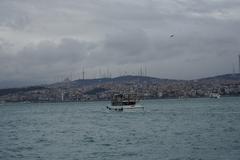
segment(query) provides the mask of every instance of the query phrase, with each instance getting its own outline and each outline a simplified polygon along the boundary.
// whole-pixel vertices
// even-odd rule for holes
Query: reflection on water
[[[70,103],[42,104],[6,104],[0,106],[0,159],[8,160],[21,159],[42,159],[61,160],[69,159],[73,160],[82,159],[100,159],[105,160],[120,159],[124,160],[135,159],[140,159],[144,160],[157,159],[182,160],[189,159],[218,159],[223,160],[227,159],[234,160],[240,158],[240,98],[222,98],[220,99],[197,99],[175,100],[151,100],[142,102],[145,108],[145,112],[111,112],[106,110],[105,107],[109,102]]]

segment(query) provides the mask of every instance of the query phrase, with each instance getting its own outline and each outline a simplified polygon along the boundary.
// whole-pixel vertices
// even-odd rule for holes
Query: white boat
[[[216,93],[210,93],[209,97],[211,98],[215,98],[219,99],[221,97],[220,94]]]
[[[144,110],[144,107],[138,104],[137,103],[137,99],[136,95],[130,94],[114,94],[112,97],[111,104],[110,106],[106,106],[106,107],[108,110],[117,111],[131,111],[140,110]]]

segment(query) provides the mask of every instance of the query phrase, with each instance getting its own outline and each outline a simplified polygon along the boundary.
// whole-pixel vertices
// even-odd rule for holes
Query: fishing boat
[[[137,103],[138,99],[137,101],[137,96],[133,94],[115,94],[112,96],[111,105],[105,107],[109,110],[118,111],[129,111],[140,110],[144,110],[144,107],[138,104]]]
[[[216,93],[210,93],[209,97],[211,98],[215,98],[219,99],[221,97],[220,94]]]

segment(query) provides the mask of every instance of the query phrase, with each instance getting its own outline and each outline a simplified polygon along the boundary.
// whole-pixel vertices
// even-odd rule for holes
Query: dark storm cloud
[[[47,41],[43,41],[36,45],[30,44],[26,46],[15,55],[13,54],[7,54],[2,51],[7,49],[1,49],[1,60],[0,69],[2,77],[1,76],[2,80],[13,79],[18,79],[22,80],[27,79],[33,81],[40,79],[46,80],[55,76],[61,76],[66,75],[68,76],[71,71],[75,69],[81,69],[81,66],[88,53],[96,47],[95,44],[85,42],[81,42],[77,40],[73,39],[62,39],[59,43],[55,43]]]
[[[64,62],[65,63],[69,63],[69,64],[73,63],[80,62],[84,59],[86,55],[94,46],[85,42],[80,42],[76,40],[72,39],[62,39],[60,43],[58,44],[48,41],[43,41],[36,45],[29,45],[24,47],[18,54],[18,55],[21,60],[31,64],[44,64],[44,65]]]
[[[141,62],[145,56],[149,50],[149,44],[148,38],[146,34],[144,31],[130,30],[126,30],[115,33],[109,34],[105,37],[105,39],[100,43],[101,45],[101,49],[97,52],[93,53],[93,56],[97,56],[95,57],[95,61],[99,61],[101,63],[106,63],[106,61],[110,64],[122,64],[135,63],[140,61]]]
[[[118,70],[128,70],[132,72],[140,66],[148,66],[149,73],[153,76],[168,78],[173,78],[190,79],[198,77],[231,72],[233,65],[237,66],[236,57],[240,50],[240,41],[239,34],[240,20],[239,16],[240,12],[240,2],[233,0],[221,0],[217,1],[201,0],[197,1],[193,0],[175,0],[171,1],[167,0],[148,0],[130,1],[116,0],[112,1],[104,0],[95,0],[91,1],[87,0],[54,0],[48,1],[26,0],[22,1],[14,0],[0,0],[0,69],[1,77],[0,81],[7,80],[24,80],[39,81],[39,79],[47,79],[61,75],[65,75],[71,72],[79,72],[83,66],[89,71],[89,76],[94,77],[94,70],[98,70],[98,68],[111,68],[112,72],[118,72]]]

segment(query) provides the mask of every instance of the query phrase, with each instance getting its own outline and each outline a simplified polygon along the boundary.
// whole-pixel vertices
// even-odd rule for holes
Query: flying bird
[[[171,36],[170,34],[170,37],[174,37],[173,33]]]

